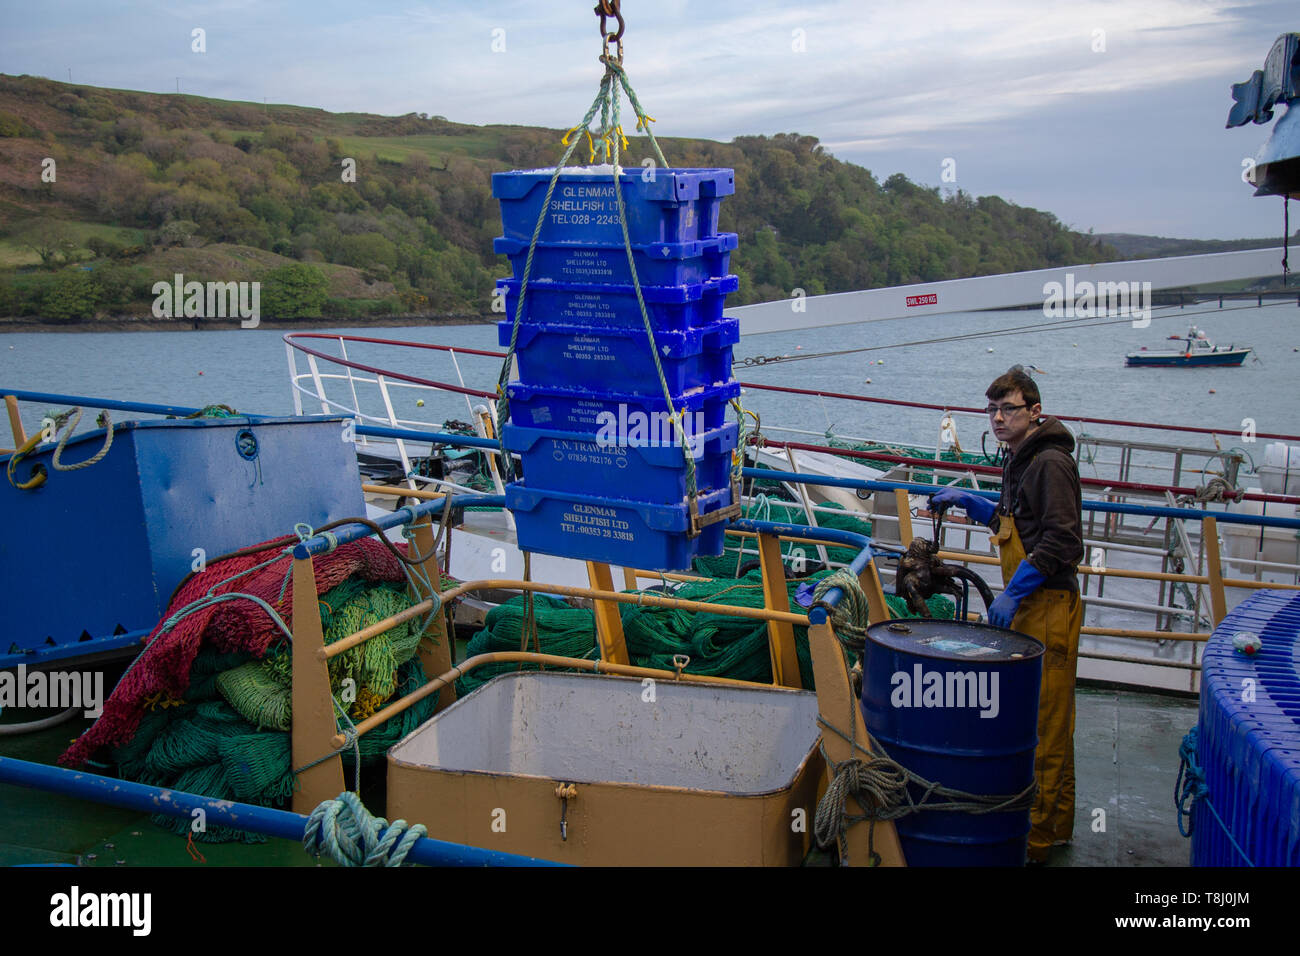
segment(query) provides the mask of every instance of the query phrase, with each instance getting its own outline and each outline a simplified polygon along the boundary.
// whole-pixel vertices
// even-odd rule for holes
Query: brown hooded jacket
[[[1046,577],[1043,587],[1078,591],[1077,566],[1083,559],[1080,481],[1074,456],[1074,438],[1056,418],[1044,416],[1004,465],[1001,497],[991,526],[996,532],[1001,514],[1012,513],[1030,564]]]

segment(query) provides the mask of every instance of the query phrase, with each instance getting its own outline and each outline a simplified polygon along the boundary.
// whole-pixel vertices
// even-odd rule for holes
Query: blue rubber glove
[[[996,510],[996,503],[986,498],[951,487],[946,487],[929,498],[931,505],[944,505],[962,507],[971,518],[983,524],[987,525]]]
[[[1011,580],[989,610],[989,622],[996,627],[1009,628],[1022,600],[1039,587],[1046,580],[1045,576],[1026,560],[1022,560]]]

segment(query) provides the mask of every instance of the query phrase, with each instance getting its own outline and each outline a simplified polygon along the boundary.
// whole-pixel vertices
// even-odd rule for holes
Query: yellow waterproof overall
[[[1035,773],[1038,789],[1032,809],[1028,851],[1030,860],[1044,860],[1053,844],[1068,842],[1072,838],[1075,810],[1075,787],[1074,764],[1075,687],[1079,637],[1082,620],[1082,601],[1077,591],[1040,587],[1023,599],[1010,628],[1040,640],[1045,645],[1039,706]],[[1010,582],[1026,553],[1011,515],[999,515],[999,528],[992,539],[998,544],[1004,586]]]

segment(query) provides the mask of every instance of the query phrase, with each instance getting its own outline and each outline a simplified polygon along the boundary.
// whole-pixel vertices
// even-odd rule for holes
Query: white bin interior
[[[787,788],[818,737],[816,696],[813,692],[656,681],[652,688],[633,678],[544,672],[526,672],[501,675],[434,717],[397,744],[389,753],[394,760],[440,770],[528,775],[575,782],[607,782],[756,794]]]

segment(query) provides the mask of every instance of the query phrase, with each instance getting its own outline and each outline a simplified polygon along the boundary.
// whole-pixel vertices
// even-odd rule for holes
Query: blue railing
[[[0,782],[61,794],[76,798],[148,813],[157,813],[188,820],[200,809],[208,821],[233,828],[303,842],[309,818],[297,813],[218,799],[168,788],[164,789],[124,780],[0,756]],[[564,865],[540,859],[484,849],[424,837],[419,839],[406,858],[412,862],[433,866],[553,866]]]
[[[338,545],[352,542],[373,534],[375,529],[367,524],[344,524],[335,530],[309,537],[294,548],[293,555],[297,560],[326,553]],[[375,525],[385,530],[409,523],[425,517],[435,520],[439,519],[446,499],[436,499],[398,509],[392,513],[374,521]],[[474,495],[455,498],[454,508],[467,507],[505,507],[505,497],[498,495]]]
[[[1189,508],[1137,505],[1115,502],[1099,502],[1084,499],[1083,510],[1104,513],[1126,514],[1200,521],[1208,516],[1216,518],[1220,523],[1300,529],[1300,519],[1222,512],[1208,512]],[[747,478],[877,491],[904,490],[911,494],[934,494],[944,486],[927,484],[814,476],[797,473],[745,467],[742,474]],[[967,491],[994,502],[1000,500],[997,492]]]
[[[1300,530],[1300,519],[1193,509],[1084,500],[1083,507],[1085,511],[1198,521],[1208,516],[1215,517],[1219,523]],[[745,467],[743,477],[821,486],[849,488],[874,492],[902,490],[912,494],[931,494],[944,487],[940,485],[818,476]],[[170,406],[13,389],[0,388],[0,395],[12,395],[23,401],[35,401],[163,415],[192,415],[202,409],[182,406]],[[494,450],[500,447],[495,440],[427,430],[358,425],[355,433],[363,436],[425,441],[447,445]],[[250,415],[239,416],[253,421],[280,416]],[[995,492],[972,492],[995,501],[999,498]]]

